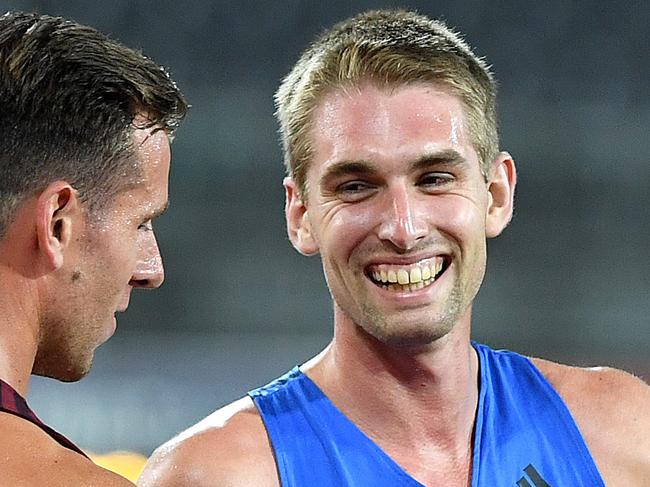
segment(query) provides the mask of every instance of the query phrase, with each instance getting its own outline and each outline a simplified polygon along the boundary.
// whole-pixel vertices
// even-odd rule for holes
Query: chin
[[[32,374],[55,379],[64,382],[75,382],[80,380],[86,376],[90,371],[92,364],[92,353],[90,357],[77,357],[73,360],[58,357],[54,357],[50,360],[40,361],[35,362],[32,372]]]
[[[76,382],[82,379],[89,373],[90,369],[87,369],[89,370],[79,373],[74,373],[62,376],[52,377],[53,378],[65,383],[71,383]]]
[[[414,313],[399,313],[391,315],[387,313],[379,313],[375,310],[365,309],[365,318],[361,322],[361,327],[366,333],[382,343],[392,346],[402,347],[424,346],[432,344],[449,334],[453,329],[457,319],[456,314],[447,312],[439,313],[443,316],[432,316],[428,312],[425,316],[420,310]]]
[[[434,328],[404,329],[392,330],[392,332],[378,334],[377,339],[387,345],[402,348],[421,347],[425,347],[434,343],[447,335],[452,329],[448,327],[438,327]]]
[[[395,347],[424,347],[433,344],[450,333],[453,328],[453,324],[445,322],[408,324],[403,321],[398,323],[370,321],[360,326],[363,332],[383,344]]]

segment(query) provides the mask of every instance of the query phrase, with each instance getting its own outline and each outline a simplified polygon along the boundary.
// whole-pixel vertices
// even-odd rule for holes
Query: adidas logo
[[[541,476],[537,471],[532,464],[530,464],[524,469],[525,475],[520,478],[517,482],[517,487],[551,487]]]

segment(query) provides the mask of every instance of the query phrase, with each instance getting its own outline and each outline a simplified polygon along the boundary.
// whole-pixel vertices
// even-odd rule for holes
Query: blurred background
[[[158,292],[134,292],[129,311],[119,316],[116,336],[98,350],[92,373],[77,385],[36,378],[30,388],[30,403],[39,416],[83,447],[98,453],[125,448],[148,456],[156,446],[224,404],[303,361],[325,346],[331,333],[331,306],[318,259],[301,257],[288,243],[283,221],[282,159],[273,112],[272,94],[308,42],[325,27],[365,9],[403,5],[444,20],[464,33],[471,45],[492,64],[499,80],[502,147],[510,151],[518,164],[519,183],[515,218],[503,236],[489,243],[489,271],[474,311],[474,338],[491,345],[581,365],[605,364],[621,367],[650,379],[650,190],[649,2],[536,1],[315,1],[281,0],[264,2],[111,0],[107,1],[0,1],[1,10],[25,10],[63,16],[91,25],[167,66],[193,107],[173,146],[170,210],[156,225],[166,265],[166,282]]]

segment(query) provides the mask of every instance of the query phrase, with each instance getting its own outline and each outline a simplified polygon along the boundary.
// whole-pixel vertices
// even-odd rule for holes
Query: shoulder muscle
[[[535,364],[558,392],[571,412],[607,485],[650,485],[650,387],[640,379],[624,371],[606,367],[587,368],[571,367],[534,358]]]
[[[246,397],[217,411],[157,449],[148,461],[138,482],[140,487],[175,487],[188,486],[201,487],[246,485],[267,486],[278,486],[277,477],[273,455],[263,423],[251,399]]]
[[[75,485],[90,485],[98,487],[133,487],[132,483],[120,476],[96,465],[87,458],[60,445],[40,428],[28,421],[10,414],[2,413],[0,417],[0,467],[2,473],[2,485],[19,485],[27,487],[47,485],[53,487]]]

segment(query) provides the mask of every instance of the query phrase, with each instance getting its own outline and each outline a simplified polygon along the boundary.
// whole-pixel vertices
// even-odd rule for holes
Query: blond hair
[[[317,38],[303,54],[279,87],[275,99],[287,171],[293,177],[301,191],[306,191],[306,171],[313,152],[310,139],[313,112],[324,94],[340,88],[347,88],[368,80],[382,87],[393,87],[420,82],[433,83],[462,100],[471,139],[480,160],[483,174],[487,176],[490,163],[498,153],[498,138],[496,114],[496,83],[488,65],[476,55],[460,36],[441,22],[410,11],[398,10],[381,10],[366,12],[337,24]]]

